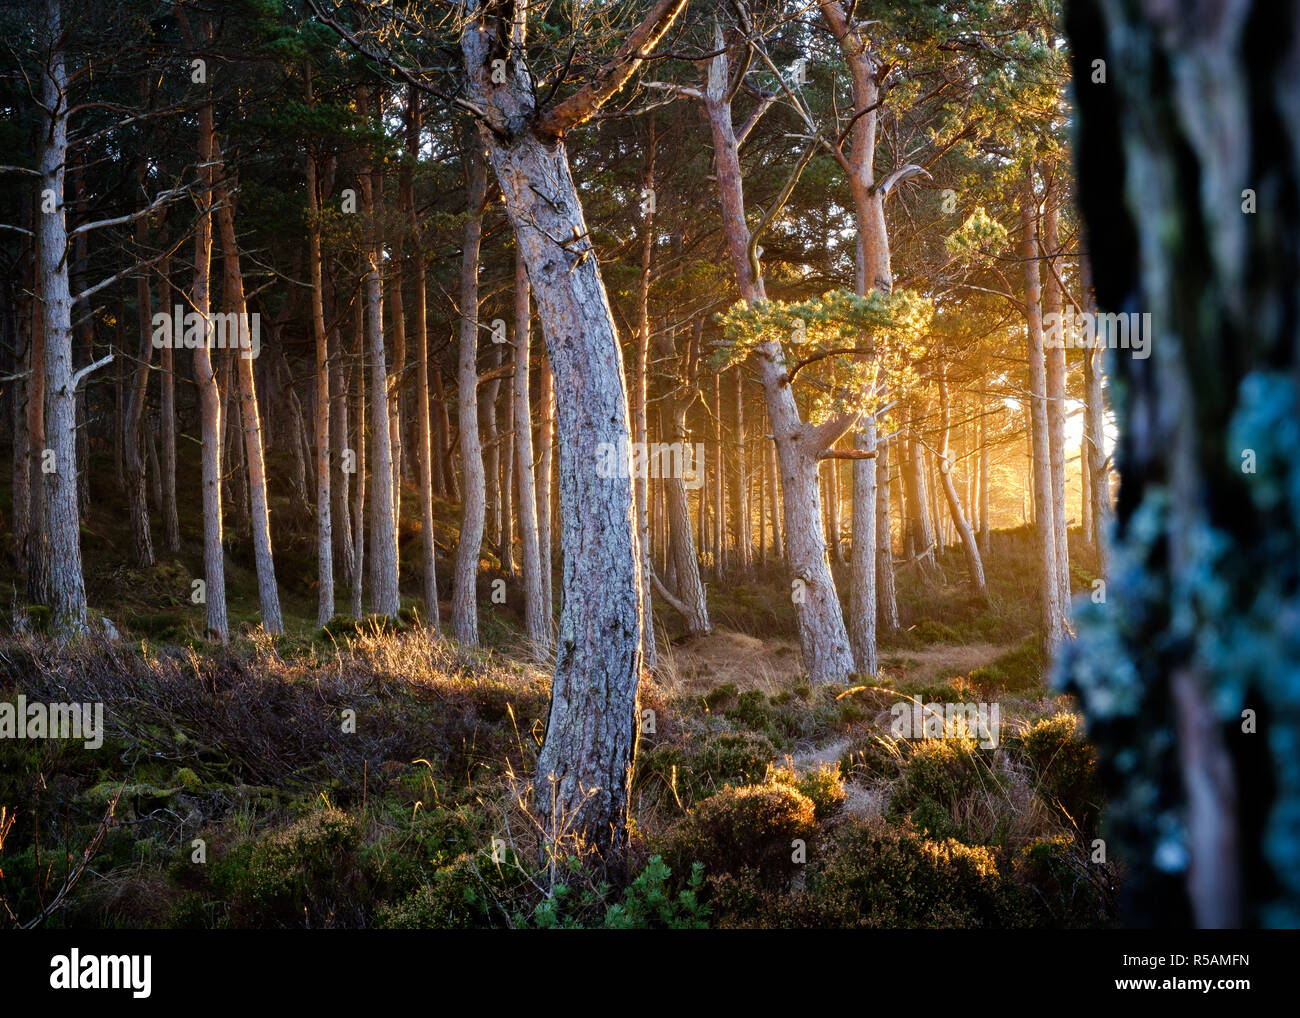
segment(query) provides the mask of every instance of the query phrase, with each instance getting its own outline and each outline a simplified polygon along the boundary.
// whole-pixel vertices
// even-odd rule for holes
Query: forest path
[[[734,684],[737,690],[758,689],[772,697],[803,677],[801,656],[797,643],[783,639],[766,640],[718,627],[714,632],[661,650],[661,678],[676,694],[701,696],[727,682]],[[942,643],[881,653],[881,678],[902,692],[922,686],[934,686],[987,665],[1016,648],[1017,642],[1002,643]],[[837,733],[829,739],[801,745],[776,763],[786,762],[801,774],[839,762],[854,740],[851,734]],[[880,783],[850,780],[845,783],[847,798],[843,808],[845,814],[865,817],[882,815],[887,795]]]

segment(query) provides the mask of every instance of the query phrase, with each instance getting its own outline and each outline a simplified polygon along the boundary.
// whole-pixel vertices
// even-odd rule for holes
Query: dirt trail
[[[670,648],[661,647],[659,678],[673,694],[702,696],[725,682],[734,684],[738,691],[758,688],[770,696],[786,688],[804,673],[798,644],[785,640],[766,640],[719,628],[707,636],[694,638]],[[938,644],[918,649],[907,649],[881,654],[883,676],[898,684],[935,684],[954,673],[967,674],[974,669],[988,664],[1016,646],[985,643],[968,644]],[[840,734],[825,742],[804,746],[789,755],[789,761],[800,773],[840,761],[851,740]],[[883,807],[882,789],[849,781],[844,812],[867,817],[881,814]]]

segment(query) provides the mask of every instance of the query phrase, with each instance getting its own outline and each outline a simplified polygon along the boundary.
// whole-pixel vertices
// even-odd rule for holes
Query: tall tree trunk
[[[461,37],[471,99],[487,111],[486,140],[507,211],[528,268],[556,382],[564,573],[563,608],[546,736],[537,763],[535,790],[539,816],[552,850],[564,829],[577,833],[614,863],[626,847],[629,796],[639,728],[639,684],[642,662],[638,539],[633,486],[624,469],[611,478],[598,476],[588,458],[603,447],[625,448],[631,433],[621,352],[610,308],[568,164],[563,131],[587,117],[628,79],[685,7],[686,0],[660,0],[596,78],[538,119],[533,81],[523,60],[525,19],[517,16],[514,6],[490,0],[470,0],[473,20]],[[508,58],[505,84],[490,82],[491,60]]]
[[[420,496],[422,541],[421,566],[426,623],[437,634],[440,629],[440,612],[436,574],[436,553],[433,502],[435,472],[440,479],[442,470],[435,471],[432,456],[432,425],[430,408],[427,309],[427,285],[425,256],[419,233],[419,222],[415,205],[413,179],[404,172],[404,212],[413,242],[414,297],[414,339],[417,357],[417,436],[416,451]],[[406,146],[408,160],[418,160],[421,116],[419,92],[413,85],[408,93]],[[440,454],[443,437],[439,434]],[[438,489],[444,488],[439,480]]]
[[[64,199],[64,173],[68,149],[68,77],[65,64],[61,4],[56,0],[44,0],[43,16],[49,52],[41,83],[42,99],[48,119],[41,133],[39,164],[42,191],[52,192],[56,211],[38,214],[39,290],[44,338],[45,434],[30,433],[33,453],[42,460],[46,447],[53,456],[54,471],[42,475],[43,488],[33,485],[33,500],[44,504],[44,523],[32,519],[33,534],[48,534],[50,599],[54,632],[71,637],[87,631],[87,607],[81,556],[75,457],[75,397],[79,377],[74,375],[72,360],[72,297],[70,291]],[[32,381],[36,382],[38,362],[34,357]],[[41,556],[29,554],[29,567]]]
[[[215,174],[213,163],[214,123],[212,104],[206,101],[199,109],[198,166],[197,173],[201,186],[198,192],[199,214],[195,229],[195,268],[190,301],[204,326],[204,341],[194,347],[195,379],[198,395],[202,449],[201,483],[203,510],[203,545],[206,628],[208,636],[226,643],[229,637],[225,587],[222,504],[222,402],[210,354],[212,324],[209,317],[211,266],[213,239],[212,210]]]
[[[479,410],[477,352],[478,348],[478,265],[487,170],[480,141],[472,131],[465,147],[468,210],[463,244],[459,299],[461,311],[458,378],[459,400],[459,439],[463,478],[461,527],[456,553],[451,610],[452,637],[466,644],[477,645],[478,638],[477,578],[485,525],[485,484],[483,451],[479,435]]]
[[[180,551],[179,518],[176,487],[177,452],[176,445],[175,364],[174,349],[169,343],[160,350],[160,383],[161,391],[159,409],[161,429],[162,483],[164,527],[168,552],[175,553]],[[172,297],[169,263],[164,261],[160,270],[161,288],[160,301],[163,307],[167,307]]]
[[[725,523],[725,482],[724,463],[726,459],[723,438],[722,412],[720,375],[716,371],[713,375],[713,420],[715,456],[714,461],[712,513],[713,521],[712,545],[713,549],[713,575],[716,581],[727,573],[727,557]]]
[[[437,408],[437,412],[434,418],[437,430],[438,467],[442,477],[441,494],[453,500],[458,500],[460,496],[455,465],[455,448],[441,364],[435,356],[433,360],[433,393]]]
[[[273,562],[266,481],[260,420],[253,371],[252,348],[231,350],[237,372],[244,441],[243,449],[251,502],[251,524],[263,627],[266,632],[274,634],[284,631]],[[222,240],[225,295],[228,313],[236,314],[241,330],[248,327],[248,314],[234,224],[234,214],[230,192],[223,186],[218,186],[215,193],[218,224]],[[212,158],[219,165],[223,159],[215,136],[212,141]]]
[[[768,339],[758,345],[754,360],[764,392],[777,448],[784,497],[786,546],[792,578],[792,592],[805,667],[812,682],[842,682],[854,667],[847,632],[827,557],[818,487],[818,458],[855,420],[839,416],[815,428],[803,422],[787,379],[785,356],[780,344]],[[725,239],[742,300],[751,305],[766,300],[763,277],[754,271],[749,260],[750,233],[745,218],[742,176],[728,93],[728,67],[725,52],[710,59],[704,101],[712,134]]]
[[[1020,252],[1024,266],[1031,414],[1030,436],[1032,453],[1035,520],[1040,562],[1040,611],[1045,640],[1049,646],[1056,646],[1065,635],[1064,621],[1059,600],[1059,587],[1055,561],[1055,532],[1053,519],[1049,435],[1045,397],[1046,377],[1042,322],[1040,273],[1035,233],[1034,213],[1037,208],[1033,168],[1032,163],[1026,169],[1021,208],[1021,235]]]
[[[654,185],[656,137],[655,132],[655,116],[652,111],[649,116],[643,183],[642,220],[640,225],[641,255],[637,300],[638,314],[636,370],[630,395],[634,440],[638,445],[643,462],[648,463],[648,442],[647,409],[650,342],[649,298],[654,240]],[[645,667],[653,671],[658,666],[652,600],[652,575],[648,469],[642,469],[634,477],[634,487],[640,555],[639,587],[641,596],[640,609],[642,617],[642,656]]]
[[[513,407],[517,463],[519,528],[521,545],[525,632],[535,660],[544,660],[550,651],[550,635],[549,616],[542,599],[543,591],[537,512],[537,491],[534,473],[530,394],[531,296],[526,263],[521,253],[517,252],[515,283],[515,339],[513,385]]]
[[[314,432],[316,456],[316,502],[318,581],[319,582],[317,625],[324,626],[335,616],[335,595],[334,590],[331,479],[330,414],[331,404],[328,338],[325,321],[320,232],[320,202],[318,189],[316,156],[309,153],[307,159],[307,176],[309,261],[312,291],[312,324],[315,349],[315,399]],[[311,101],[310,64],[307,70],[308,101]]]
[[[907,512],[907,523],[910,545],[909,555],[915,559],[922,578],[929,583],[941,582],[936,553],[937,536],[931,525],[931,518],[928,506],[923,460],[924,448],[920,442],[917,424],[919,414],[914,404],[909,409],[908,432],[906,443],[907,454],[902,464],[903,483]]]
[[[768,478],[769,508],[773,529],[773,545],[775,556],[779,562],[786,562],[785,545],[783,534],[780,488],[777,479],[776,449],[773,441],[766,437],[763,442]]]
[[[751,572],[751,554],[752,542],[746,504],[747,474],[745,467],[746,444],[745,431],[743,370],[739,365],[734,372],[734,402],[731,467],[730,471],[731,491],[732,536],[735,543],[735,568],[744,577]]]
[[[890,443],[878,441],[876,445],[877,456],[876,461],[877,492],[876,515],[876,599],[878,628],[888,633],[895,633],[900,627],[895,583],[892,539],[890,520],[891,494]]]
[[[1046,383],[1046,407],[1048,428],[1049,458],[1052,486],[1052,518],[1058,603],[1065,625],[1069,625],[1071,592],[1068,556],[1068,537],[1066,503],[1065,428],[1065,397],[1066,365],[1064,344],[1053,344],[1045,353]],[[1043,258],[1047,259],[1047,273],[1043,286],[1043,315],[1055,315],[1054,320],[1059,320],[1063,303],[1063,297],[1054,266],[1059,250],[1059,184],[1055,184],[1047,190],[1044,209],[1040,222]]]
[[[979,469],[978,488],[979,510],[979,545],[981,553],[984,557],[988,557],[990,540],[989,501],[989,464],[987,407],[980,406],[979,438]]]
[[[677,594],[669,602],[681,615],[692,635],[708,633],[711,629],[690,512],[686,479],[678,474],[661,481],[668,535],[667,550],[671,560],[671,585]],[[689,404],[698,392],[698,364],[699,340],[704,324],[702,316],[696,319],[687,359],[686,376],[676,378],[678,385],[666,394],[661,405],[664,417],[668,422],[668,440],[686,448],[689,442],[686,420]],[[692,481],[699,484],[701,518],[707,501],[704,497],[704,456],[693,459],[694,473]],[[661,359],[670,360],[675,352],[671,332],[664,331],[660,347]],[[661,586],[655,578],[656,590]]]
[[[372,440],[372,467],[373,494],[370,525],[370,604],[372,613],[392,618],[400,610],[396,520],[394,498],[394,461],[391,440],[388,383],[383,322],[383,285],[381,276],[383,260],[382,224],[382,184],[371,165],[360,174],[361,195],[367,219],[368,243],[365,282],[366,328],[370,348]],[[362,89],[357,102],[363,111],[368,110],[368,90]]]
[[[365,519],[367,458],[366,453],[366,303],[360,292],[355,300],[353,318],[354,349],[352,375],[354,438],[352,445],[356,481],[352,514],[353,530],[353,581],[350,591],[351,611],[353,618],[360,619],[364,612],[363,599],[366,534]],[[363,265],[362,280],[366,271]]]
[[[505,389],[505,398],[501,401],[500,456],[500,475],[499,482],[501,513],[500,558],[503,571],[508,577],[515,577],[514,530],[514,465],[515,419],[512,386],[509,382],[513,377],[515,364],[512,356],[508,363],[511,369]]]
[[[497,410],[501,384],[500,376],[504,355],[503,346],[494,340],[490,347],[488,362],[488,380],[480,384],[478,403],[479,422],[485,481],[485,523],[486,541],[496,552],[499,563],[504,561],[504,555],[501,546],[500,433],[497,422]]]
[[[950,402],[945,362],[941,360],[938,367],[938,381],[941,415],[941,440],[938,465],[941,482],[953,525],[956,530],[963,549],[972,588],[979,597],[987,597],[982,559],[971,528],[965,516],[952,475],[952,460],[949,453],[951,422]]]
[[[850,587],[849,632],[856,672],[868,681],[874,679],[878,669],[876,628],[877,613],[876,552],[876,538],[877,472],[875,463],[870,459],[854,461],[853,480],[852,554]],[[855,449],[879,455],[874,414],[864,414],[862,425],[855,432]],[[859,470],[859,463],[866,465]]]
[[[338,449],[338,455],[331,455],[333,470],[331,489],[333,504],[332,518],[334,541],[334,555],[341,568],[341,581],[350,590],[355,586],[354,565],[353,529],[350,506],[350,474],[346,458],[351,451],[349,444],[349,389],[344,363],[345,357],[341,332],[342,309],[336,305],[335,323],[329,339],[331,406],[330,410],[331,450]]]

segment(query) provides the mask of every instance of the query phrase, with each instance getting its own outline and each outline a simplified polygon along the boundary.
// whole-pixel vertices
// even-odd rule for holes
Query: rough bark
[[[75,406],[76,388],[72,360],[72,300],[68,270],[68,241],[64,202],[64,174],[68,149],[68,78],[63,48],[61,4],[56,0],[43,0],[48,56],[41,84],[42,101],[48,114],[42,130],[38,161],[42,190],[52,190],[56,211],[37,214],[40,300],[43,308],[46,435],[32,437],[33,452],[39,456],[45,443],[54,456],[54,471],[43,474],[45,515],[43,528],[33,519],[33,532],[48,532],[50,600],[54,632],[71,637],[87,631],[87,606],[81,556],[75,457]],[[34,500],[40,500],[39,488],[34,489]],[[38,363],[33,360],[33,380]]]
[[[617,56],[580,90],[538,121],[531,77],[522,58],[525,23],[510,4],[479,0],[470,6],[476,16],[461,38],[471,98],[487,112],[489,153],[533,288],[556,386],[564,582],[563,607],[546,736],[538,760],[535,786],[537,811],[552,847],[569,830],[615,862],[626,846],[631,777],[639,731],[639,684],[642,660],[638,546],[633,488],[629,476],[599,477],[591,458],[606,443],[620,449],[632,433],[618,338],[562,140],[564,130],[588,116],[629,78],[683,9],[686,0],[661,0],[625,41]],[[489,61],[510,56],[505,84],[492,84]]]

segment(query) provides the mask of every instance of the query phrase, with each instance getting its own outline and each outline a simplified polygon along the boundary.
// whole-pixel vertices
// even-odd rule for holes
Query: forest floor
[[[516,607],[492,603],[490,581],[507,575],[486,559],[480,585],[482,648],[429,640],[414,602],[418,522],[404,517],[400,542],[409,592],[398,624],[339,618],[323,631],[315,626],[314,556],[308,529],[288,527],[276,547],[287,633],[272,640],[256,630],[256,584],[238,531],[232,532],[228,576],[234,641],[225,649],[201,640],[202,610],[188,596],[200,563],[195,521],[182,522],[182,551],[145,570],[129,563],[126,518],[106,482],[92,506],[83,537],[91,601],[123,635],[66,649],[33,632],[0,638],[0,699],[106,704],[106,739],[101,750],[53,740],[0,740],[0,901],[18,921],[58,926],[1092,926],[1113,924],[1119,872],[1093,859],[1101,811],[1092,755],[1069,700],[1050,691],[1036,626],[1029,531],[993,534],[987,601],[969,593],[957,549],[942,556],[943,580],[926,584],[909,568],[898,573],[901,630],[881,638],[879,675],[840,686],[811,686],[803,675],[786,581],[776,567],[709,585],[713,633],[692,639],[670,615],[657,615],[660,667],[643,681],[642,704],[654,720],[643,728],[633,788],[631,874],[607,871],[575,844],[558,875],[538,866],[542,840],[533,818],[531,781],[548,703],[549,669],[526,659]],[[997,703],[1002,727],[996,746],[985,746],[950,721],[939,738],[901,738],[891,728],[895,703]],[[1087,550],[1079,547],[1073,561],[1077,590],[1090,583]],[[455,529],[438,530],[440,556],[454,547]],[[25,611],[26,629],[40,629],[40,613]],[[455,520],[455,507],[442,505],[437,519]]]

